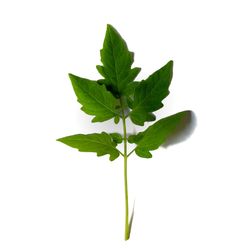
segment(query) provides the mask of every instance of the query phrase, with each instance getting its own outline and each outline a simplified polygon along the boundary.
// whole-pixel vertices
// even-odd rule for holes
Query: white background
[[[157,0],[151,1],[83,1],[15,1],[7,0],[0,3],[0,202],[0,250],[23,250],[133,249],[206,250],[238,249],[250,250],[250,186],[249,133],[250,37],[249,33],[250,13],[249,1],[212,1],[161,1]],[[154,157],[149,160],[132,156],[129,160],[130,207],[136,197],[135,215],[131,238],[128,242],[123,241],[124,219],[124,198],[122,158],[110,163],[107,156],[97,158],[94,153],[81,153],[55,141],[57,138],[72,134],[120,130],[122,125],[115,126],[108,122],[95,124],[90,123],[91,118],[81,112],[67,75],[69,72],[93,79],[99,78],[94,65],[99,64],[99,50],[102,46],[107,22],[115,26],[127,42],[130,49],[135,52],[135,66],[143,67],[139,79],[143,79],[171,59],[175,62],[170,96],[164,101],[165,108],[155,113],[160,117],[191,108],[197,115],[197,126],[192,136],[185,142],[153,152]],[[142,129],[130,126],[130,131]]]

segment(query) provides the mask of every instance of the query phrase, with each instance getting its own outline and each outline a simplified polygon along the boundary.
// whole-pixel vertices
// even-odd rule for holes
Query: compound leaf
[[[128,139],[130,143],[134,143],[137,144],[135,151],[136,154],[141,157],[148,158],[152,157],[151,153],[148,151],[155,150],[158,148],[168,139],[182,126],[187,122],[190,120],[191,112],[192,111],[183,111],[162,119],[161,119],[150,126],[144,131],[139,133],[136,135],[131,135]]]
[[[127,44],[121,36],[114,27],[108,24],[103,45],[103,47],[100,52],[101,57],[101,61],[104,66],[98,65],[96,67],[98,71],[105,79],[104,81],[99,81],[99,83],[103,83],[109,87],[108,89],[116,96],[121,96],[127,84],[133,81],[140,72],[140,68],[135,68],[131,69],[134,59],[134,54],[128,50]]]
[[[155,72],[151,75],[145,80],[141,81],[135,89],[134,98],[133,102],[131,106],[132,110],[130,113],[130,117],[134,124],[143,126],[145,121],[151,121],[155,120],[155,116],[151,113],[159,109],[163,106],[162,101],[169,93],[169,87],[172,79],[173,69],[173,61],[169,61],[165,66]]]
[[[69,74],[69,76],[79,103],[83,105],[81,109],[86,113],[90,115],[96,116],[92,120],[92,122],[100,122],[108,120],[112,118],[120,115],[118,110],[116,108],[118,101],[106,88],[105,85],[100,85],[95,81],[93,81],[73,75],[74,74]]]
[[[109,159],[112,161],[116,159],[120,154],[117,148],[116,149],[117,143],[113,140],[112,136],[104,132],[100,133],[86,134],[78,134],[65,137],[58,139],[57,140],[69,146],[77,149],[81,152],[96,152],[98,156],[102,156],[106,154],[110,155]]]

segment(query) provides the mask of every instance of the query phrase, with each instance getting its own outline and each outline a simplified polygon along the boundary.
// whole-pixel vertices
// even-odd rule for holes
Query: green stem
[[[127,156],[127,158],[135,151],[135,147]]]
[[[121,106],[122,110],[122,121],[123,125],[124,141],[124,151],[123,155],[124,159],[124,180],[125,198],[125,240],[128,240],[130,236],[129,223],[129,209],[128,194],[128,190],[127,171],[127,157],[128,159],[127,150],[127,140],[126,121],[126,117],[124,113],[124,107],[122,99],[120,99]]]

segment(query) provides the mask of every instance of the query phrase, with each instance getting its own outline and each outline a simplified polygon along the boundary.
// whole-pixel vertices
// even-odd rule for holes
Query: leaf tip
[[[141,149],[141,148],[137,146],[135,149],[135,153],[140,157],[145,158],[152,158],[152,154],[148,151],[150,150],[145,149],[147,150],[144,149]]]
[[[93,123],[99,122],[98,118],[96,116],[90,121]]]
[[[76,76],[70,73],[68,73],[68,76],[73,86],[75,84],[76,80]]]
[[[114,29],[114,28],[109,22],[107,25],[107,29]]]
[[[120,36],[119,32],[114,28],[115,27],[110,24],[107,24],[106,35],[108,33],[112,35],[119,36]]]
[[[113,155],[110,154],[109,160],[112,161],[113,161],[119,157],[120,153],[117,152],[117,154],[113,154]]]
[[[114,119],[114,123],[117,124],[119,123],[120,119],[120,117],[119,116],[115,116]]]
[[[64,143],[63,139],[65,138],[57,138],[56,141],[63,143]]]

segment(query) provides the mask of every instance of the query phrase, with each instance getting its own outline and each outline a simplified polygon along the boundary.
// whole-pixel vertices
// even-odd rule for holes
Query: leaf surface
[[[93,81],[73,75],[74,74],[69,74],[69,76],[73,86],[73,88],[80,104],[82,104],[82,110],[86,113],[95,116],[92,120],[92,122],[100,122],[108,120],[112,118],[120,115],[118,110],[116,108],[118,100],[106,89],[105,85],[100,85],[95,81]]]
[[[96,152],[98,156],[102,156],[106,154],[110,155],[109,159],[112,161],[116,159],[120,154],[116,147],[117,143],[112,139],[112,136],[104,132],[100,133],[86,134],[78,134],[61,138],[57,140],[69,146],[77,149],[81,152]]]
[[[134,124],[143,126],[145,121],[151,121],[155,120],[155,116],[151,113],[163,107],[162,101],[169,93],[169,87],[172,79],[173,71],[173,61],[169,61],[165,66],[155,72],[151,75],[145,80],[141,81],[135,89],[134,98],[132,106],[132,110],[130,113],[130,117]]]
[[[98,71],[106,80],[98,82],[103,83],[108,86],[111,91],[115,95],[121,96],[127,84],[133,81],[140,72],[140,68],[131,68],[134,60],[134,54],[128,50],[127,44],[121,36],[113,26],[107,24],[107,28],[103,45],[103,47],[100,52],[101,56],[101,61],[104,66],[98,65],[96,67]]]
[[[130,143],[134,143],[138,145],[136,146],[135,150],[135,153],[139,156],[145,158],[151,158],[152,156],[150,152],[149,151],[155,150],[161,146],[164,142],[170,138],[171,138],[172,134],[176,131],[187,122],[190,120],[191,112],[192,111],[183,111],[162,119],[161,119],[150,126],[144,131],[139,133],[136,135],[131,135],[128,139]]]

